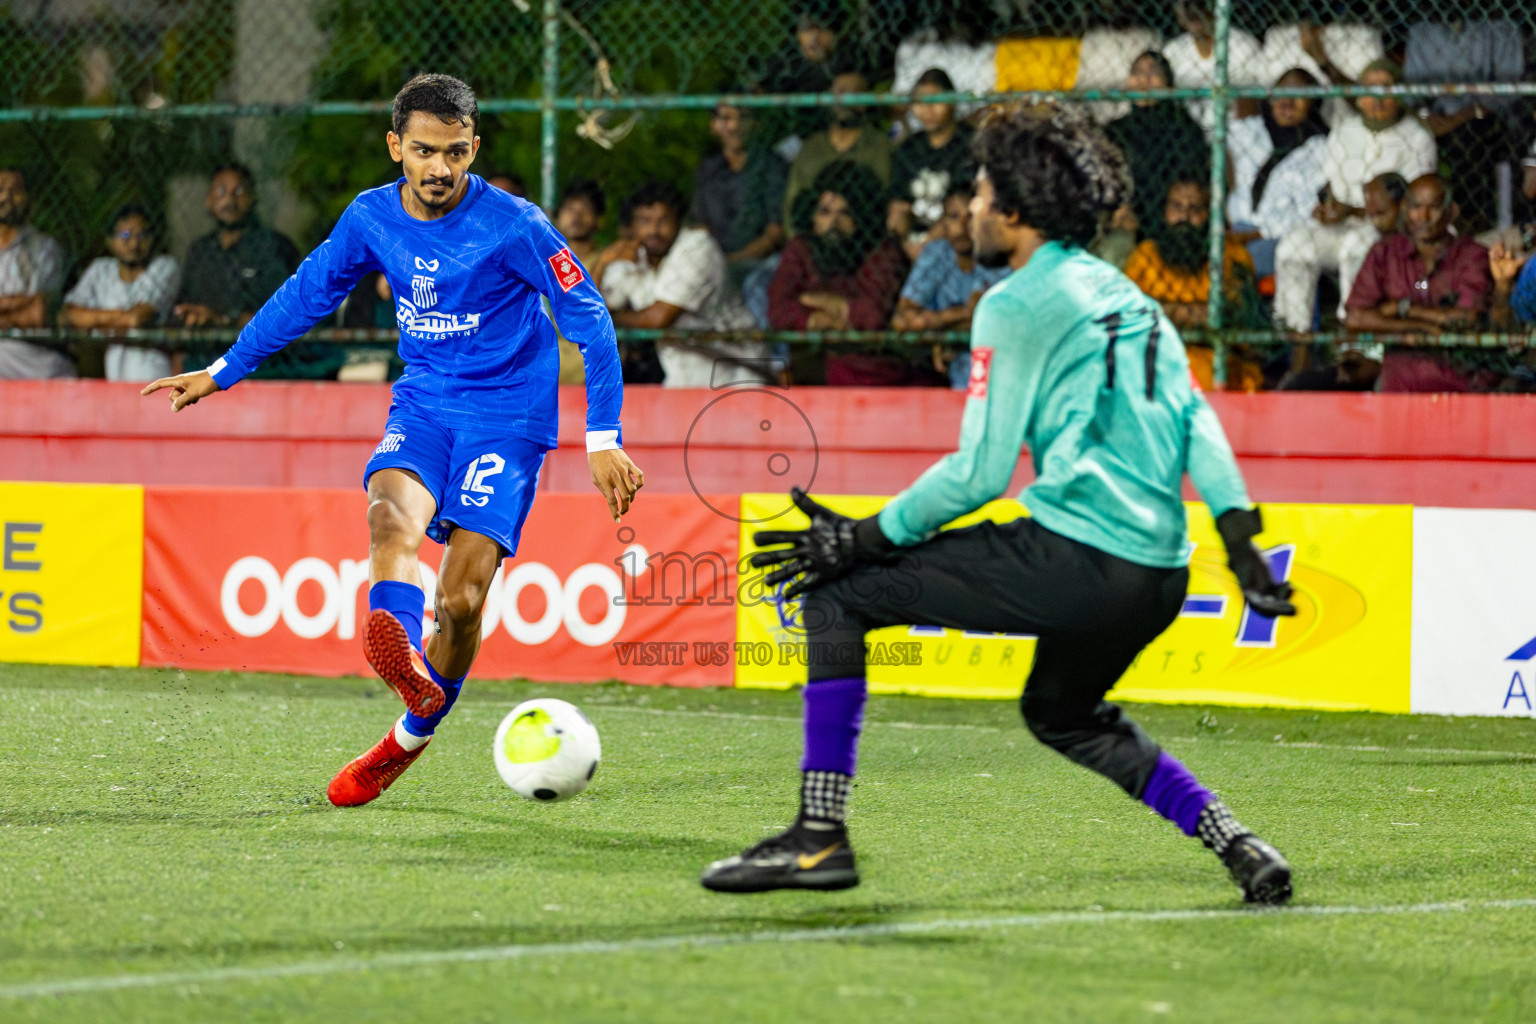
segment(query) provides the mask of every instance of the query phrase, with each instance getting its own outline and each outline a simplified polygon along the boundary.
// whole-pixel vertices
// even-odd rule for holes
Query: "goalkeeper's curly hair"
[[[995,108],[986,115],[974,143],[974,155],[990,181],[995,194],[994,207],[1002,214],[1013,214],[1049,239],[1084,247],[1093,240],[1107,215],[1131,200],[1132,182],[1124,155],[1085,117],[1065,108],[1034,108],[1022,109]]]

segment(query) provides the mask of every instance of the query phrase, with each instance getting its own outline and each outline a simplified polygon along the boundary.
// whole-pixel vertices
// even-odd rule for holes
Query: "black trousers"
[[[862,638],[868,630],[893,625],[918,624],[996,632],[1030,633],[1039,636],[1035,658],[1020,699],[1024,722],[1036,737],[1074,761],[1111,779],[1139,799],[1161,748],[1116,705],[1103,699],[1142,649],[1170,625],[1182,609],[1189,570],[1152,568],[1129,562],[1054,533],[1028,518],[1004,524],[989,523],[943,532],[927,542],[903,550],[893,565],[863,566],[850,575],[807,594],[803,610],[811,681],[863,675]]]

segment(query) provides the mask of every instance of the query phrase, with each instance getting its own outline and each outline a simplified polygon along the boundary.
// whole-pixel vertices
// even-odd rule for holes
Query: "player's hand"
[[[1259,508],[1250,509],[1230,509],[1217,518],[1217,527],[1227,551],[1229,568],[1236,577],[1245,600],[1255,612],[1270,617],[1296,615],[1296,609],[1289,599],[1294,591],[1289,583],[1274,580],[1267,562],[1251,539],[1263,530]]]
[[[170,400],[174,411],[179,412],[182,408],[194,404],[199,400],[220,390],[219,386],[207,370],[202,370],[159,379],[145,386],[141,391],[141,396],[147,396],[159,390],[169,388],[171,392]]]
[[[638,490],[644,484],[644,475],[622,449],[612,449],[588,454],[592,481],[607,502],[612,519],[618,523],[622,515],[628,511]]]
[[[804,592],[847,575],[857,566],[887,560],[898,548],[881,531],[876,517],[857,520],[832,511],[812,499],[797,486],[789,493],[796,506],[810,518],[809,529],[797,531],[757,531],[753,542],[773,549],[755,552],[749,562],[755,568],[775,566],[764,578],[764,583],[773,588],[788,582],[783,596],[791,600]]]

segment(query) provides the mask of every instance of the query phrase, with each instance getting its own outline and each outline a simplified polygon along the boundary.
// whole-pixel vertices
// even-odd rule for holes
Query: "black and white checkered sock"
[[[1236,820],[1227,806],[1219,800],[1215,800],[1203,807],[1196,824],[1196,835],[1219,856],[1223,855],[1230,844],[1236,839],[1250,832]]]
[[[842,825],[846,820],[846,811],[851,789],[851,777],[842,773],[829,771],[804,771],[801,794],[801,821],[814,828],[818,824]]]

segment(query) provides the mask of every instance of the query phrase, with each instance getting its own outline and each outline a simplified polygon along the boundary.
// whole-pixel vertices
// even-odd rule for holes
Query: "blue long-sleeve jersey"
[[[586,362],[588,450],[619,446],[622,383],[613,323],[598,290],[540,209],[469,174],[466,195],[449,215],[428,222],[415,219],[402,209],[400,181],[361,193],[349,206],[330,235],[264,305],[210,371],[221,389],[228,389],[275,352],[333,312],[367,272],[382,271],[393,292],[400,331],[399,353],[408,368],[394,386],[394,395],[451,427],[500,430],[553,448],[557,441],[557,382],[559,362],[556,333],[539,297],[546,296],[565,336],[580,346]]]

